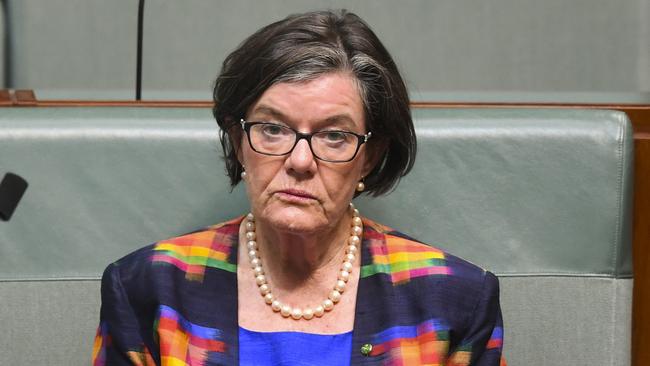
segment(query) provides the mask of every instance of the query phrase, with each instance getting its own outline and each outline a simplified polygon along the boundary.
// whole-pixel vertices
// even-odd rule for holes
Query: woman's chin
[[[281,232],[300,234],[307,234],[314,233],[325,230],[330,226],[330,224],[323,212],[312,206],[285,206],[283,207],[269,207],[264,210],[261,218],[268,223],[269,229]]]

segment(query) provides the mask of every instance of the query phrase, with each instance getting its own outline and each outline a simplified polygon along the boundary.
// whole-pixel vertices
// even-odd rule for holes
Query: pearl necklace
[[[308,320],[318,317],[322,317],[325,312],[331,311],[340,300],[350,276],[356,256],[359,250],[363,230],[362,221],[358,211],[351,202],[350,207],[353,216],[349,238],[345,249],[346,255],[340,269],[336,283],[326,299],[314,308],[308,307],[302,308],[290,306],[281,302],[272,292],[267,282],[261,260],[258,251],[258,245],[256,241],[255,220],[251,212],[246,217],[246,237],[248,254],[255,278],[257,284],[266,304],[270,305],[274,312],[278,312],[285,318],[291,318],[297,320],[303,319]]]

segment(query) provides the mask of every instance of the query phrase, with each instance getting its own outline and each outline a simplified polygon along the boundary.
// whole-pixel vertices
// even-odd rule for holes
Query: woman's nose
[[[290,154],[287,162],[290,168],[298,172],[304,172],[309,171],[315,168],[315,157],[314,157],[308,142],[306,139],[301,139],[296,145],[293,150]]]

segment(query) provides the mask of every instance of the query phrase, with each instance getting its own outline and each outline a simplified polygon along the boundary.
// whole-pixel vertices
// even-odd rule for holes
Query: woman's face
[[[282,156],[271,156],[259,154],[251,149],[247,137],[243,133],[239,157],[247,173],[245,181],[252,211],[259,220],[263,220],[277,231],[299,233],[313,233],[335,227],[343,217],[353,196],[357,184],[372,168],[366,152],[366,144],[361,146],[355,158],[351,162],[339,163],[325,162],[314,157],[306,139],[301,139],[290,154]],[[294,83],[279,83],[269,87],[247,112],[246,120],[271,122],[286,125],[302,133],[311,133],[324,130],[344,130],[362,135],[366,133],[363,105],[355,82],[350,76],[340,73],[326,74],[308,82]]]

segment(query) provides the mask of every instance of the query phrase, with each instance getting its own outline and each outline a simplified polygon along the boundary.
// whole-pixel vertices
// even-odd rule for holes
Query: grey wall
[[[58,90],[55,96],[83,97],[90,90],[92,95],[102,98],[133,98],[133,88],[135,77],[137,14],[137,1],[129,0],[8,0],[11,5],[9,14],[12,18],[14,43],[13,61],[15,88],[26,88],[38,90]]]
[[[224,57],[245,37],[261,26],[291,13],[315,9],[345,7],[359,14],[371,24],[401,66],[415,99],[443,99],[482,98],[487,93],[499,92],[499,98],[521,98],[521,91],[533,96],[567,92],[596,93],[583,97],[615,98],[622,93],[637,93],[637,98],[650,100],[650,86],[650,0],[489,0],[421,0],[403,1],[323,0],[225,1],[203,0],[150,0],[146,2],[143,94],[145,98],[208,99],[212,82]],[[39,96],[86,97],[98,96],[133,98],[137,0],[11,0],[15,29],[16,86],[40,90]]]
[[[0,85],[4,86],[6,85],[4,77],[4,72],[2,71],[4,66],[4,47],[0,46]],[[0,45],[2,44],[1,41],[4,37],[5,33],[4,32],[4,19],[0,17]]]

